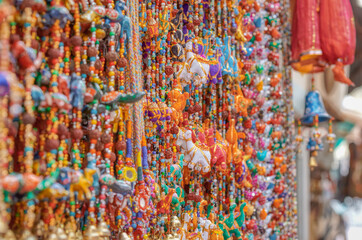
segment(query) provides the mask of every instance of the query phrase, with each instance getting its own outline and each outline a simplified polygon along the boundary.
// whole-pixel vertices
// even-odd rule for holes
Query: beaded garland
[[[0,181],[0,239],[7,239],[184,239],[212,240],[225,239],[297,239],[295,145],[302,140],[295,137],[290,67],[289,69],[289,0],[85,0],[79,1],[57,0],[3,0],[0,4]],[[334,137],[330,126],[329,140],[332,145]]]

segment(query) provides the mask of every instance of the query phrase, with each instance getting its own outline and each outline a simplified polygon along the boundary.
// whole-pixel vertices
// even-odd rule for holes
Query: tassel
[[[334,76],[335,80],[348,85],[355,86],[355,84],[347,77],[346,76],[344,72],[343,64],[341,62],[337,62],[335,66],[332,71],[333,71]]]

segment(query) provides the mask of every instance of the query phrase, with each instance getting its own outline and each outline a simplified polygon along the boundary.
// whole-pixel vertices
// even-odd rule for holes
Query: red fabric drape
[[[323,57],[329,64],[335,64],[339,61],[346,65],[353,63],[356,44],[356,33],[352,9],[351,5],[349,0],[320,0],[320,32],[321,46],[323,53]]]
[[[323,67],[320,66],[319,61],[322,54],[320,38],[319,0],[295,0],[292,27],[292,40],[291,47],[292,53],[293,67],[297,70],[303,72],[316,72],[323,71]]]
[[[350,85],[354,85],[352,81],[344,75],[343,65],[351,64],[354,60],[356,44],[356,33],[352,8],[349,0],[320,0],[320,30],[321,46],[323,53],[323,58],[330,64],[335,64],[333,71],[335,80]]]

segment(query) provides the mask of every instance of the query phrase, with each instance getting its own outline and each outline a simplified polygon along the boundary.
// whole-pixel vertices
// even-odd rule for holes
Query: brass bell
[[[177,227],[175,228],[181,227],[181,223],[178,217],[177,216],[173,216],[171,219],[171,226],[173,227]]]
[[[90,226],[89,226],[84,235],[84,240],[99,240],[99,236],[96,226],[92,225]]]
[[[5,234],[4,239],[7,240],[16,240],[15,234],[14,234],[12,230],[9,229]]]
[[[56,234],[57,233],[51,233],[48,238],[48,240],[58,240],[58,238]]]
[[[20,240],[37,240],[37,238],[27,229],[26,229],[21,236]]]
[[[167,235],[166,240],[173,240],[173,233],[172,235],[171,233]]]
[[[64,231],[63,228],[59,227],[56,229],[56,233],[57,235],[59,240],[67,240],[68,238],[68,237]]]
[[[316,160],[316,159],[313,155],[311,158],[310,156],[310,166],[312,170],[319,165],[317,163]]]
[[[0,221],[0,234],[4,234],[7,233],[8,227],[6,223],[4,221]],[[1,205],[0,207],[1,209]]]
[[[78,230],[75,235],[76,236],[76,240],[83,240],[83,236],[81,231]]]
[[[71,240],[77,240],[76,235],[74,232],[69,232],[68,234],[68,238],[66,239]]]
[[[65,233],[68,234],[71,232],[75,232],[76,230],[74,227],[74,226],[71,221],[68,221],[65,226]]]
[[[180,236],[177,234],[175,233],[171,234],[173,233],[167,235],[167,240],[180,240]]]
[[[98,230],[100,237],[105,239],[106,240],[107,238],[108,240],[111,235],[111,233],[109,229],[108,228],[107,224],[103,221],[101,222],[100,222],[98,226]]]
[[[123,232],[121,235],[120,239],[123,240],[132,240],[128,235],[127,233]]]
[[[176,233],[179,228],[181,228],[181,223],[177,216],[173,216],[171,219],[171,231],[174,233]]]
[[[39,238],[41,238],[43,236],[44,232],[44,222],[42,221],[40,221],[35,227],[34,231],[33,229],[35,235]]]

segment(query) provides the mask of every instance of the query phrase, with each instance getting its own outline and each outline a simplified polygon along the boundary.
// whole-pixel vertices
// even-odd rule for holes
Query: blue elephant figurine
[[[41,88],[35,85],[33,85],[31,91],[31,96],[33,100],[35,108],[39,106],[41,102],[45,100],[45,97],[43,92]]]
[[[71,168],[67,167],[62,167],[64,168],[60,168],[59,173],[60,171],[58,178],[58,182],[63,185],[63,187],[67,190],[69,190],[71,182],[71,176],[70,172],[73,171]]]
[[[251,56],[252,52],[253,54],[254,48],[252,47],[252,43],[249,42],[244,45],[245,52],[245,56],[247,57]]]
[[[80,76],[79,76],[74,73],[73,74],[71,78],[70,89],[71,89],[70,94],[70,101],[71,105],[75,108],[82,109],[84,101],[83,103],[84,98],[83,96],[86,90],[85,85]]]
[[[317,143],[313,138],[309,138],[309,140],[307,146],[307,150],[312,151],[316,150]]]
[[[271,240],[277,240],[277,236],[276,233],[274,233],[268,238]]]
[[[56,20],[59,20],[59,27],[63,29],[68,21],[73,21],[73,18],[66,7],[58,6],[54,6],[50,8],[43,16],[42,22],[45,28],[47,29],[52,27]]]
[[[220,52],[220,54],[218,59],[221,65],[221,69],[223,70],[223,74],[224,74],[225,64],[225,55],[223,54],[224,52],[224,48],[225,48],[223,44],[221,39],[217,37],[215,43],[216,41],[216,52]]]
[[[262,18],[260,17],[258,17],[253,20],[255,21],[253,21],[256,28],[260,28],[262,24]]]
[[[223,38],[222,52],[224,56],[224,60],[222,59],[224,63],[223,66],[223,75],[227,75],[233,77],[237,77],[238,75],[238,67],[237,62],[234,56],[232,56],[232,50],[230,46],[230,38],[231,37],[227,36]]]
[[[93,176],[93,185],[92,185],[97,195],[99,194],[100,188],[100,182],[99,184],[100,178],[100,174],[98,169],[96,165],[96,159],[91,155],[93,154],[88,153],[87,155],[88,165],[87,163],[87,168],[91,169],[95,169],[97,170]]]
[[[5,73],[1,73],[0,71],[0,96],[3,97],[9,93],[10,91],[10,86]]]
[[[115,179],[114,177],[107,173],[102,173],[101,177],[100,178],[100,182],[105,185],[115,193],[123,195],[123,196],[130,195],[132,194],[133,190],[132,186],[128,183],[126,181],[120,180]],[[103,164],[101,172],[105,172],[105,167]]]
[[[118,22],[120,23],[121,27],[120,38],[124,38],[124,34],[126,34],[126,42],[129,43],[129,39],[131,38],[131,23],[130,18],[122,13],[123,10],[127,11],[127,8],[125,3],[123,2],[125,1],[117,1],[115,5],[115,9],[119,14]]]
[[[48,85],[51,78],[51,74],[52,75],[49,68],[47,67],[45,67],[45,68],[41,70],[40,79],[40,83],[37,84]]]

